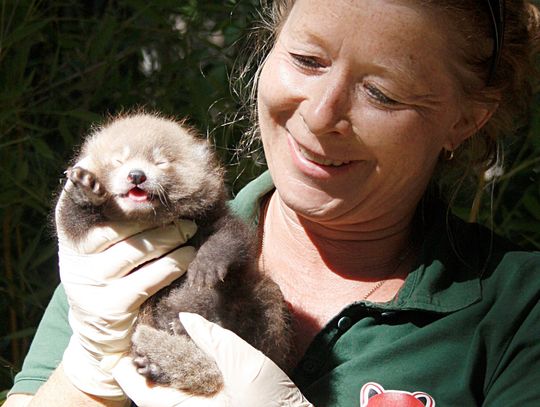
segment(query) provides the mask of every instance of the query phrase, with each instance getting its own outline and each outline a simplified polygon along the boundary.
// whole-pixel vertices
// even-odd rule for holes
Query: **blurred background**
[[[0,215],[1,219],[0,256],[0,404],[20,366],[44,309],[58,281],[55,239],[50,227],[50,214],[63,172],[74,151],[93,124],[101,122],[108,115],[138,107],[154,109],[179,118],[188,117],[188,121],[213,141],[228,169],[228,181],[232,194],[265,168],[253,156],[237,152],[238,140],[246,129],[247,119],[238,99],[230,89],[235,66],[250,53],[245,38],[258,17],[259,0],[93,0],[0,0]],[[473,179],[476,191],[466,196],[477,197],[475,206],[471,199],[458,199],[454,211],[463,218],[481,222],[512,241],[528,248],[540,250],[540,96],[537,92],[530,126],[504,141],[508,149],[504,165],[488,178]]]

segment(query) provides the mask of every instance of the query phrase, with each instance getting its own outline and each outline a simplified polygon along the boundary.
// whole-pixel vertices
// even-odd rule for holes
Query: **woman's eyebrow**
[[[422,72],[415,68],[414,64],[405,62],[401,59],[382,61],[376,59],[370,63],[374,68],[397,83],[397,84],[407,88],[413,93],[412,97],[416,99],[440,99],[442,95],[438,92],[439,87],[435,86],[433,78],[429,76],[428,72]]]
[[[327,39],[324,35],[324,33],[319,33],[311,30],[303,24],[298,25],[293,27],[289,27],[289,35],[291,36],[292,40],[307,44],[312,44],[318,46],[325,47],[323,48],[328,49],[330,45]]]

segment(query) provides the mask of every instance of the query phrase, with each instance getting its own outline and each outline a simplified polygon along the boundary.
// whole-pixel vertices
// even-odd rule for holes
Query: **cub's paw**
[[[202,258],[198,254],[188,267],[187,274],[187,281],[190,286],[197,287],[213,287],[222,282],[223,282],[229,270],[229,265],[219,261],[219,259],[213,259],[213,261],[208,261]]]
[[[100,183],[95,175],[91,171],[78,167],[69,167],[66,172],[68,179],[72,182],[74,187],[70,191],[71,196],[77,203],[82,205],[87,204],[98,206],[103,204],[107,199],[107,192],[105,187]]]
[[[141,324],[137,326],[132,338],[132,356],[138,372],[153,382],[157,384],[173,387],[188,393],[200,396],[210,396],[215,394],[223,388],[223,378],[215,362],[200,350],[187,335],[171,335],[166,332],[157,330],[149,326]]]
[[[159,360],[165,360],[167,356],[166,352],[161,353],[160,343],[166,334],[148,326],[144,325],[138,325],[132,337],[132,352],[133,362],[137,368],[138,373],[155,383],[167,385],[170,384],[171,380],[167,373],[159,364]]]
[[[167,379],[165,374],[160,366],[154,363],[145,355],[138,354],[137,352],[134,352],[136,356],[133,357],[133,362],[136,367],[138,373],[144,376],[153,382],[163,384],[169,384],[170,380]]]

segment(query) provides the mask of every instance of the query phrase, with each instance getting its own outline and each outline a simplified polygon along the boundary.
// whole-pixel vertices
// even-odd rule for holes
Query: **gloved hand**
[[[194,397],[174,389],[156,386],[149,386],[144,377],[138,374],[130,357],[124,357],[113,369],[113,375],[129,397],[140,407],[241,407],[251,407],[255,406],[266,407],[313,407],[289,378],[275,363],[232,332],[208,321],[196,314],[180,313],[180,319],[184,327],[194,341],[202,350],[215,359],[217,364],[223,375],[225,384],[224,390],[213,398]]]
[[[123,399],[125,395],[112,376],[110,369],[121,356],[129,350],[131,333],[140,305],[150,296],[182,275],[195,255],[195,250],[191,245],[173,250],[196,233],[196,226],[192,221],[181,220],[176,224],[140,232],[142,226],[135,224],[113,224],[94,228],[84,242],[75,245],[59,233],[59,255],[60,277],[70,304],[69,321],[74,333],[63,356],[63,368],[67,376],[76,387],[87,393],[108,399]]]

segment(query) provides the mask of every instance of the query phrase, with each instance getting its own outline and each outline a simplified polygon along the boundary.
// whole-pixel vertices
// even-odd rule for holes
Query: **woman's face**
[[[287,206],[306,218],[329,224],[342,225],[364,224],[368,227],[388,227],[411,215],[431,176],[441,150],[455,148],[463,137],[464,121],[458,92],[448,65],[451,59],[439,21],[402,1],[378,0],[297,0],[261,72],[258,91],[258,107],[261,133],[267,161],[280,196]]]

